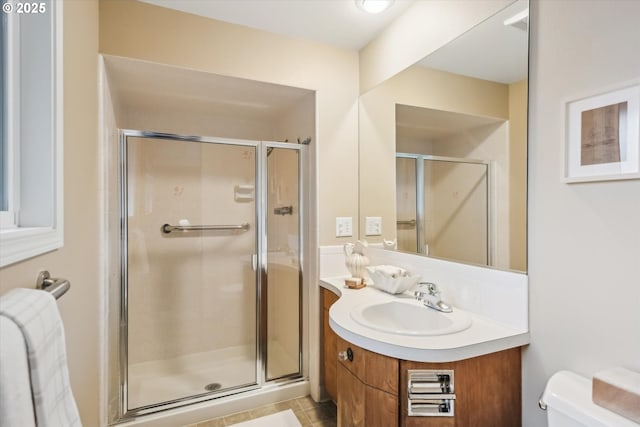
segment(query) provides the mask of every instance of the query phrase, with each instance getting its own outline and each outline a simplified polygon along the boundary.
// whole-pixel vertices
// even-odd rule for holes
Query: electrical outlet
[[[370,236],[378,236],[382,235],[381,217],[366,217],[365,226],[365,235]]]
[[[336,217],[336,237],[350,237],[353,235],[352,228],[352,217]]]

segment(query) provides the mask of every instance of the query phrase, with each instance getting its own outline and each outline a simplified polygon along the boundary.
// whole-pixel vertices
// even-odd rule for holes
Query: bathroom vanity
[[[447,335],[414,336],[390,333],[365,327],[354,320],[352,313],[364,304],[378,304],[382,301],[409,300],[409,295],[392,296],[371,288],[352,290],[341,288],[339,279],[322,279],[324,359],[324,383],[327,394],[337,403],[339,426],[345,427],[440,426],[515,426],[521,424],[521,367],[520,347],[528,342],[528,333],[499,324],[493,324],[489,319],[472,315],[472,325],[463,331]]]

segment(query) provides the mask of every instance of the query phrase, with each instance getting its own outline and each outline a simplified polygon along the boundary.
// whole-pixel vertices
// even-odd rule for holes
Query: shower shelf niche
[[[236,185],[234,188],[234,200],[237,202],[250,202],[254,200],[254,195],[255,187],[252,185]]]

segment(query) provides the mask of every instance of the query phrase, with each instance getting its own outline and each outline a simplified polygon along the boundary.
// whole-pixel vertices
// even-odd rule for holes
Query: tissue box
[[[640,373],[634,372],[624,368],[619,367],[603,371],[595,374],[593,378],[592,387],[592,399],[594,403],[631,420],[640,424]]]

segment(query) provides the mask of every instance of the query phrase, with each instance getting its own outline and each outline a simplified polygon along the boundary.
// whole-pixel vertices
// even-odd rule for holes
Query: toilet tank
[[[541,400],[546,406],[548,427],[636,427],[640,425],[593,403],[592,398],[592,381],[588,379],[569,371],[559,371],[550,378],[547,384]]]

